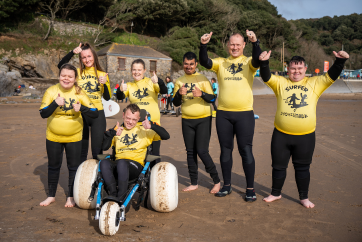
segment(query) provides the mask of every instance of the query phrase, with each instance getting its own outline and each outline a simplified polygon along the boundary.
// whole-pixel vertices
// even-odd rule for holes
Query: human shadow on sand
[[[60,171],[60,175],[58,185],[57,192],[59,192],[59,184],[63,189],[64,195],[68,196],[68,189],[69,191],[68,184],[69,173],[68,171],[66,159],[64,156],[63,159]],[[44,189],[45,194],[47,195],[49,190],[48,189],[48,162],[38,166],[34,169],[33,174],[38,176],[40,177],[40,181],[43,183]]]
[[[180,161],[176,160],[171,157],[167,156],[162,156],[163,161],[169,162],[176,166],[178,174],[178,183],[187,186],[191,185],[186,161]],[[240,175],[232,171],[232,189],[245,199],[245,197],[246,181],[245,176]],[[198,185],[206,188],[211,190],[214,184],[210,176],[207,176],[200,172],[198,174]],[[271,191],[271,187],[267,187],[254,181],[254,187],[256,194],[260,195],[264,197],[269,196]],[[222,175],[221,168],[220,164],[215,163],[221,182],[221,186],[223,185],[222,181]],[[283,198],[299,203],[299,200],[287,195],[282,193]],[[198,159],[198,168],[207,173],[203,164],[201,160]],[[245,189],[241,190],[236,187],[241,187]]]

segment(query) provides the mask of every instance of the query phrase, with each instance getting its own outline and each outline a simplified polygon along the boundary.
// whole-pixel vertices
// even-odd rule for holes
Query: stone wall
[[[119,56],[107,56],[107,74],[108,72],[112,89],[118,82],[119,84],[122,82],[122,78],[126,82],[133,81],[131,70],[131,65],[134,60],[139,58],[126,57],[125,64],[126,70],[118,70],[119,65],[118,60]],[[156,60],[157,64],[156,68],[157,72],[157,76],[164,80],[165,80],[166,76],[171,76],[171,66],[172,60]],[[145,77],[150,77],[154,74],[150,72],[150,60],[154,60],[156,59],[149,59],[143,58],[144,62],[145,60],[146,70]]]
[[[76,24],[74,23],[64,22],[60,22],[54,21],[53,29],[62,35],[66,35],[73,34],[82,35],[90,33],[91,34],[95,34],[97,30],[97,28],[89,26],[83,23]],[[42,19],[42,21],[46,21],[49,25],[50,21],[47,19]]]

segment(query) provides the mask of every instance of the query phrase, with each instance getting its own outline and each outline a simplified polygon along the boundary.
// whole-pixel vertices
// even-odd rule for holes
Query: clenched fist
[[[207,44],[210,40],[213,33],[213,32],[208,33],[210,34],[204,34],[201,38],[201,43],[203,44]]]

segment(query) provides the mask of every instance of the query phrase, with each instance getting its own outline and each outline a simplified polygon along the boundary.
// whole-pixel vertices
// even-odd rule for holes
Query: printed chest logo
[[[69,102],[65,100],[64,101],[64,106],[60,106],[60,109],[63,111],[67,112],[69,110],[73,109],[72,103],[73,104],[75,103],[75,99],[73,99],[69,98]]]
[[[194,91],[195,85],[196,84],[190,83],[186,83],[185,86],[187,89],[187,94],[190,93],[192,93],[193,89]]]
[[[305,100],[306,98],[307,100],[307,94],[304,94],[300,93],[300,97],[299,99],[295,93],[293,93],[293,94],[285,99],[283,99],[293,110],[294,108],[294,112],[299,108],[303,107],[308,105]],[[299,100],[300,101],[298,105],[297,100]]]
[[[227,71],[228,71],[235,76],[235,74],[236,74],[242,71],[243,69],[242,70],[243,63],[237,63],[237,65],[235,65],[234,63],[230,65],[227,69]]]
[[[136,134],[132,134],[132,138],[127,134],[120,139],[120,140],[123,144],[127,146],[127,147],[130,146],[130,145],[138,142],[138,140],[136,139],[138,135]]]
[[[100,84],[96,81],[93,82],[89,81],[85,83],[81,86],[86,92],[91,93],[92,93],[100,91]]]
[[[144,98],[148,96],[149,96],[148,89],[149,88],[143,88],[143,91],[142,91],[139,89],[133,93],[133,96],[140,100],[140,101]]]

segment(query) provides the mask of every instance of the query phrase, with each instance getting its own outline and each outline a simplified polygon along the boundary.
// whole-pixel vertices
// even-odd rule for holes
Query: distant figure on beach
[[[315,146],[316,108],[318,100],[322,93],[337,80],[344,67],[344,64],[349,57],[345,51],[333,52],[336,58],[335,62],[325,75],[310,77],[305,76],[307,68],[304,58],[299,56],[292,57],[288,66],[289,78],[272,75],[269,68],[269,60],[271,52],[264,51],[259,57],[260,63],[260,73],[263,80],[274,92],[277,98],[277,111],[275,117],[275,126],[271,143],[272,167],[272,188],[271,195],[262,199],[266,202],[271,202],[282,198],[281,193],[286,177],[286,170],[291,156],[295,172],[295,178],[299,194],[299,198],[302,205],[307,208],[313,208],[315,205],[308,199],[308,194],[310,179],[310,166]],[[301,101],[299,105],[295,106],[295,99],[300,100],[295,96],[298,91],[301,97]],[[290,113],[290,102],[298,110],[294,113]],[[293,97],[289,103],[284,101],[289,97]],[[304,101],[308,96],[308,104]],[[293,92],[292,96],[289,92]]]

